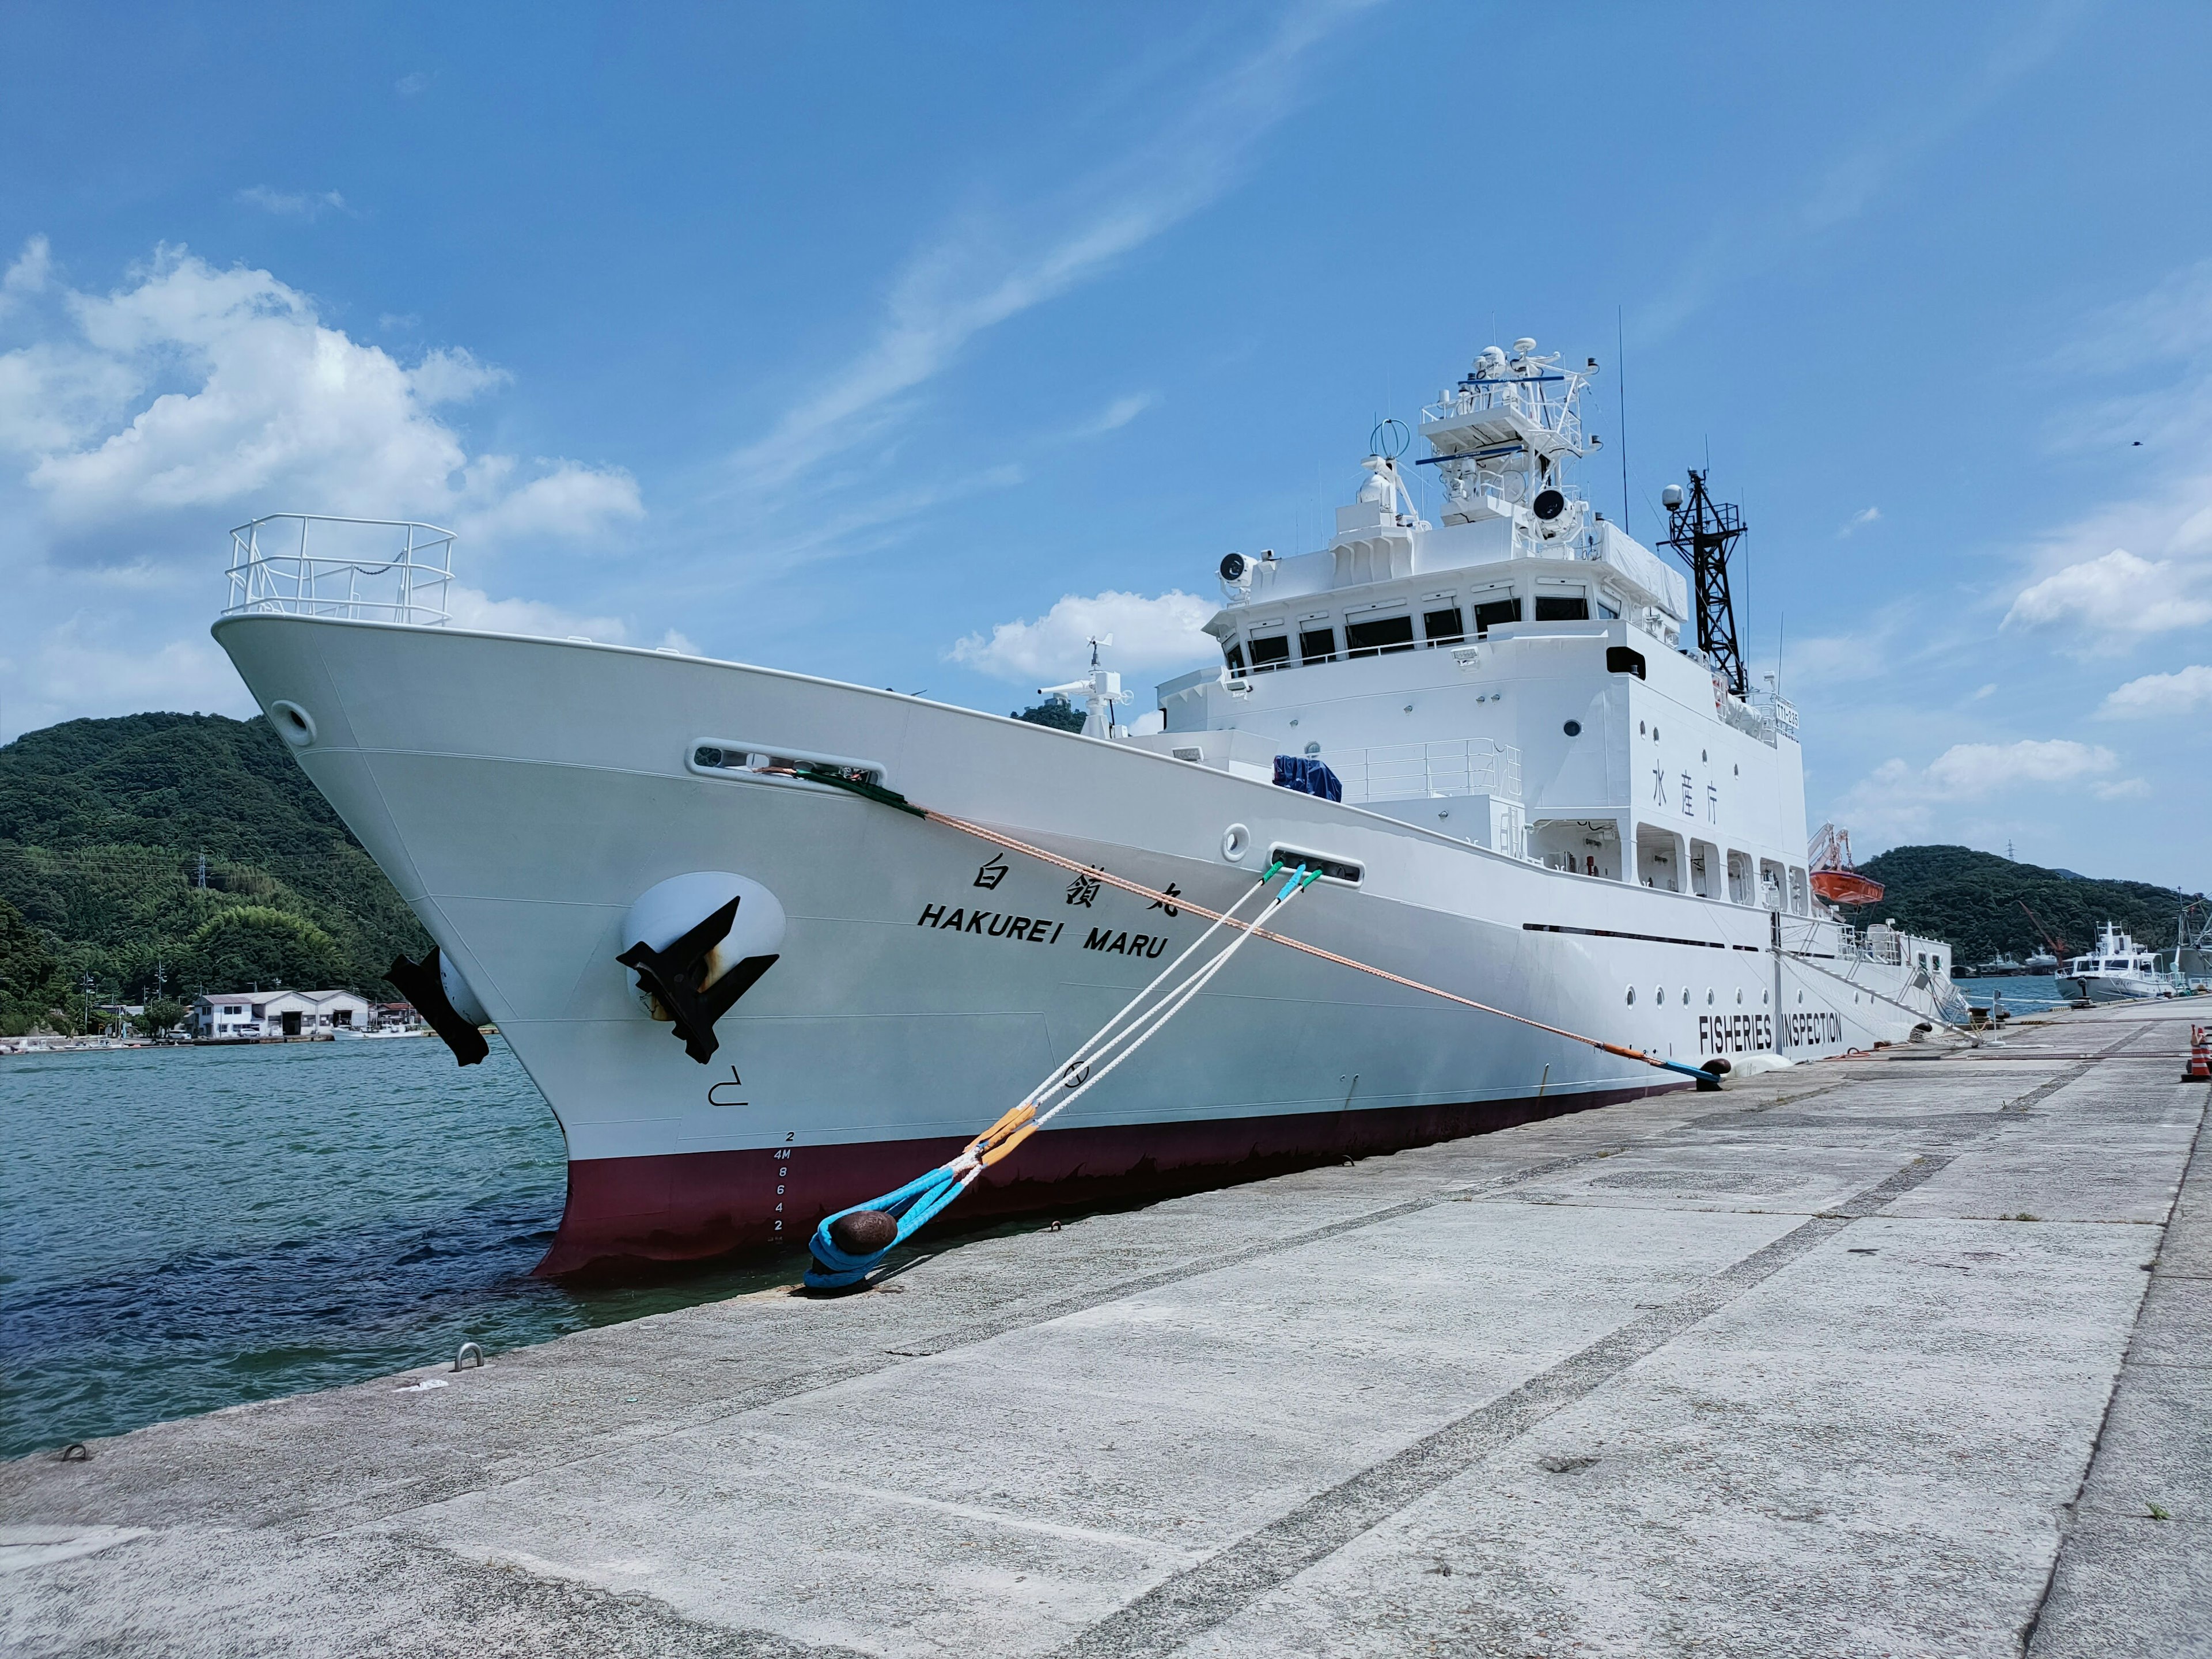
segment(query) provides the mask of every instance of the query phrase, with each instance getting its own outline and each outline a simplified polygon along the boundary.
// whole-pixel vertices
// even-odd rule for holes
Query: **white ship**
[[[2155,953],[2137,948],[2130,936],[2108,921],[2104,925],[2094,952],[2070,959],[2056,980],[2057,990],[2076,1001],[2116,1002],[2172,995],[2172,988],[2158,971]]]
[[[1763,1051],[1804,1060],[1895,1041],[1964,1011],[1942,943],[1844,925],[1810,886],[1796,712],[1775,692],[1743,694],[1723,565],[1698,564],[1700,607],[1680,573],[1593,510],[1567,475],[1587,449],[1577,404],[1587,379],[1525,342],[1487,351],[1423,418],[1440,521],[1419,516],[1395,455],[1375,453],[1328,545],[1292,556],[1222,560],[1218,660],[1158,687],[1158,708],[1127,728],[1115,722],[1116,676],[1096,670],[1080,736],[860,685],[654,651],[445,626],[451,536],[423,527],[262,519],[235,534],[230,606],[213,629],[280,734],[436,940],[440,962],[415,985],[466,1059],[478,1018],[495,1022],[559,1118],[571,1159],[568,1206],[544,1273],[625,1259],[679,1259],[804,1239],[818,1218],[920,1175],[1046,1078],[1205,924],[1182,903],[1225,909],[1277,859],[1324,872],[1279,926],[1311,945],[1578,1033],[1693,1066]],[[1672,1073],[1256,940],[1145,1048],[961,1200],[968,1217],[1184,1186],[1441,1139],[1681,1085]],[[894,793],[1072,861],[1078,873],[883,805],[853,787]],[[1277,785],[1278,758],[1329,768],[1342,799]],[[1722,521],[1695,475],[1685,514]],[[1151,901],[1082,873],[1094,867],[1152,891]]]

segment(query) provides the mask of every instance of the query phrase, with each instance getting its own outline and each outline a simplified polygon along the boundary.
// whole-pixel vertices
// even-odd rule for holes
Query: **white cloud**
[[[1079,438],[1100,436],[1126,426],[1157,402],[1155,393],[1145,392],[1125,396],[1113,400],[1090,421],[1079,427],[1071,435]]]
[[[505,487],[515,466],[507,458],[490,457],[471,466],[468,474],[477,495],[492,503],[482,509],[463,513],[457,518],[456,531],[471,542],[513,543],[534,538],[562,537],[575,539],[604,535],[617,524],[641,519],[644,510],[636,481],[625,470],[586,468],[568,461],[541,461],[537,464],[550,470],[514,489]]]
[[[951,659],[1006,680],[1031,683],[1060,683],[1088,670],[1090,638],[1111,634],[1114,643],[1102,651],[1102,664],[1121,671],[1188,666],[1218,656],[1218,647],[1201,626],[1218,607],[1200,598],[1177,591],[1155,597],[1110,591],[1091,596],[1066,595],[1039,619],[999,623],[988,636],[972,634],[954,644]]]
[[[0,314],[3,313],[17,296],[39,294],[46,289],[52,271],[49,240],[42,235],[30,236],[21,254],[9,265],[3,276],[0,276]]]
[[[1869,506],[1851,516],[1838,532],[1838,538],[1846,538],[1857,529],[1880,521],[1882,516],[1878,507]]]
[[[247,514],[279,510],[465,521],[486,537],[589,537],[643,512],[635,478],[556,458],[525,467],[508,456],[470,455],[460,435],[432,411],[507,383],[507,374],[460,349],[433,349],[411,366],[321,323],[312,300],[262,270],[217,270],[179,248],[163,247],[129,285],[105,296],[66,290],[40,338],[0,356],[0,453],[14,453],[54,530],[108,561],[140,556],[149,538],[121,531],[179,514]],[[44,270],[51,256],[35,242],[15,268]]]
[[[278,216],[302,218],[311,222],[328,211],[350,212],[342,195],[336,190],[316,192],[281,192],[260,185],[239,191],[234,198],[241,204],[252,206]]]
[[[224,653],[200,628],[183,637],[153,645],[133,642],[128,620],[111,614],[80,613],[0,657],[0,672],[13,688],[6,711],[7,736],[86,714],[137,710],[225,713],[241,716],[253,713],[256,706]]]
[[[1885,761],[1838,802],[1832,816],[1866,833],[1869,841],[1919,839],[1954,819],[1956,809],[2028,788],[2047,790],[2054,786],[2083,787],[2117,798],[2134,794],[2137,781],[2112,781],[2106,775],[2118,769],[2118,758],[2111,749],[2067,739],[2057,738],[1954,744],[1918,769],[1899,757]]]
[[[493,599],[483,592],[454,584],[449,589],[447,606],[453,626],[483,631],[559,639],[580,636],[600,642],[623,645],[632,642],[629,627],[618,617],[577,614],[550,604],[526,599]]]
[[[2022,590],[2004,617],[2004,626],[2068,629],[2086,644],[2116,636],[2142,635],[2197,626],[2212,618],[2212,601],[2191,591],[2203,586],[2203,573],[2169,560],[2148,561],[2119,548],[2100,557],[2068,566]]]
[[[430,86],[433,77],[428,72],[416,71],[402,77],[394,82],[394,92],[403,99],[411,99],[419,95]]]
[[[440,348],[428,352],[410,373],[410,386],[417,402],[426,406],[466,402],[484,392],[512,383],[512,376],[507,370],[482,362],[465,348]]]
[[[2154,718],[2182,716],[2212,705],[2212,666],[2189,665],[2173,672],[2147,675],[2121,684],[2106,696],[2099,712],[2106,718]]]
[[[2094,784],[2090,791],[2095,798],[2100,800],[2138,799],[2149,798],[2154,793],[2147,780],[2138,777]]]
[[[1954,745],[1931,762],[1917,782],[1931,798],[1953,799],[1978,797],[2020,784],[2065,782],[2113,769],[2118,762],[2111,750],[2067,739],[2021,740],[2008,744],[1968,744]]]
[[[732,457],[739,483],[757,492],[774,492],[796,482],[813,461],[911,413],[909,394],[950,368],[975,337],[1109,270],[1122,258],[1207,204],[1231,185],[1245,154],[1290,110],[1299,60],[1312,46],[1374,0],[1308,0],[1291,10],[1257,48],[1179,100],[1175,112],[1154,123],[1146,142],[1073,183],[1054,204],[1038,205],[1013,225],[981,213],[972,213],[920,252],[891,285],[882,319],[868,343],[786,410],[766,434]]]

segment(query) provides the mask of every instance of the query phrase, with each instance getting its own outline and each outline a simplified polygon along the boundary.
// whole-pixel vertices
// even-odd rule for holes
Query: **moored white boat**
[[[1445,501],[1436,525],[1415,514],[1393,455],[1375,454],[1328,546],[1291,557],[1223,560],[1218,662],[1160,686],[1158,709],[1130,731],[1115,722],[1115,676],[1097,668],[1080,736],[850,684],[653,651],[453,629],[436,606],[445,546],[416,526],[382,562],[267,553],[268,520],[244,528],[218,639],[306,769],[437,939],[458,1030],[494,1020],[560,1119],[571,1157],[569,1202],[545,1272],[619,1257],[672,1259],[804,1238],[817,1218],[918,1175],[1026,1093],[1204,926],[1176,900],[1225,909],[1276,860],[1325,872],[1280,928],[1334,951],[1593,1037],[1692,1063],[1758,1052],[1804,1059],[1900,1039],[1962,1011],[1942,943],[1845,925],[1810,891],[1796,711],[1775,694],[1746,696],[1740,665],[1685,641],[1694,612],[1682,576],[1589,508],[1565,476],[1586,448],[1574,401],[1585,378],[1522,343],[1487,352],[1422,422]],[[1252,945],[1145,1049],[962,1200],[968,1214],[1149,1190],[1446,1138],[1680,1085],[1647,1066],[1261,942]],[[854,793],[884,789],[1152,890],[1151,901]],[[687,929],[716,948],[657,1003],[653,963],[681,957]],[[1333,769],[1341,801],[1274,782],[1311,761]],[[717,999],[675,1041],[662,1014]]]
[[[2158,971],[2154,953],[2138,948],[2129,934],[2107,921],[2101,930],[2096,947],[2091,953],[2070,959],[2057,978],[2057,988],[2075,1000],[2098,1003],[2122,1002],[2172,994],[2172,988]]]

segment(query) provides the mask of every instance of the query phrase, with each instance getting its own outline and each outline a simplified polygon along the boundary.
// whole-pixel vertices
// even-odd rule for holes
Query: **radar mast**
[[[1706,474],[1691,468],[1687,498],[1679,486],[1668,486],[1662,497],[1669,512],[1668,533],[1663,544],[1676,551],[1691,568],[1695,604],[1698,647],[1716,671],[1725,676],[1730,690],[1740,699],[1747,696],[1747,682],[1738,641],[1728,572],[1729,556],[1746,529],[1740,510],[1735,505],[1715,502],[1707,492]]]

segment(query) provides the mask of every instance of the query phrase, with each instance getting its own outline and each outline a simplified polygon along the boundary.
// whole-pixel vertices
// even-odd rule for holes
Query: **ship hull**
[[[2100,975],[2087,976],[2063,975],[2057,978],[2057,988],[2069,999],[2100,1004],[2154,999],[2166,994],[2165,989],[2154,981],[2142,976]]]
[[[693,760],[702,745],[851,758],[915,800],[1216,910],[1247,894],[1276,847],[1356,868],[1358,882],[1324,881],[1297,897],[1281,926],[1297,939],[1578,1033],[1690,1062],[1761,1050],[1804,1060],[1899,1040],[1938,1018],[1927,975],[1855,956],[1834,924],[1546,868],[1417,824],[1136,749],[831,681],[618,647],[284,616],[227,617],[215,631],[265,709],[282,702],[299,761],[459,970],[547,1099],[568,1140],[571,1200],[544,1271],[698,1257],[802,1239],[821,1216],[920,1174],[1036,1085],[1204,928],[1202,919],[846,793],[786,777],[702,774]],[[1667,1087],[1668,1073],[1276,946],[1256,942],[1145,1048],[961,1200],[969,1217],[1128,1196],[1462,1135]],[[642,1006],[620,953],[629,907],[649,887],[689,872],[733,872],[770,890],[788,920],[776,961],[714,1028],[720,1046],[702,1066]]]

